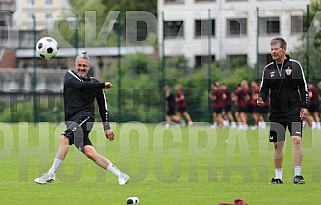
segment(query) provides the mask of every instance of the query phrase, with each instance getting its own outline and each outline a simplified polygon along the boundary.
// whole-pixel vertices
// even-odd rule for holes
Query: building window
[[[303,17],[301,16],[291,16],[291,34],[294,34],[303,33]]]
[[[53,3],[52,0],[45,0],[45,6],[52,6]]]
[[[0,27],[8,27],[8,22],[6,21],[0,21]]]
[[[184,2],[184,0],[164,0],[164,3],[167,4],[183,4]]]
[[[31,13],[27,13],[27,21],[33,21],[33,15],[35,14]]]
[[[270,20],[272,21],[267,21],[267,32],[268,34],[272,33],[270,34],[275,34],[280,33],[280,22],[276,20]]]
[[[280,21],[279,17],[262,17],[264,18],[259,18],[259,34],[262,35],[273,35],[280,34]]]
[[[211,29],[210,34],[211,32],[211,36],[215,36],[215,20],[211,20],[211,25],[209,25],[209,20],[195,20],[195,37],[206,36],[208,36],[209,30],[210,29]]]
[[[265,66],[270,63],[274,61],[273,60],[270,53],[265,53],[267,54],[259,54],[258,57],[258,73],[262,74],[263,71]],[[256,77],[260,77],[261,80],[261,75],[260,75]]]
[[[164,36],[165,38],[169,38],[184,37],[184,32],[183,21],[165,21],[164,24]]]
[[[247,35],[247,19],[245,18],[242,18],[238,19],[227,19],[227,36],[229,37],[242,36]]]
[[[35,4],[35,0],[27,0],[27,5],[30,6],[34,6]]]
[[[52,14],[50,13],[46,13],[45,16],[45,20],[47,21],[52,20]]]
[[[2,44],[6,44],[8,40],[9,34],[8,35],[9,31],[8,28],[3,28],[3,27],[1,28],[0,26],[0,43]]]
[[[208,59],[209,59],[208,57],[210,56],[206,55],[199,55],[195,56],[195,67],[200,68],[206,65],[207,63],[208,65]],[[215,56],[213,55],[211,55],[211,62],[212,64],[215,60]]]

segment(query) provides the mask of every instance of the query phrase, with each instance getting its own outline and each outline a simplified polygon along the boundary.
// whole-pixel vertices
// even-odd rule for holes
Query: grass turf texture
[[[284,150],[284,158],[283,185],[270,185],[270,178],[274,177],[273,150],[272,144],[267,142],[268,138],[268,131],[258,131],[216,130],[202,124],[191,127],[164,129],[163,125],[135,123],[117,124],[111,124],[117,136],[114,142],[110,142],[105,139],[100,123],[96,123],[91,135],[91,139],[98,152],[108,157],[117,166],[132,177],[126,186],[118,186],[117,178],[110,173],[101,169],[72,146],[63,164],[58,171],[56,180],[53,184],[39,185],[32,180],[49,169],[58,146],[59,134],[64,130],[64,126],[45,123],[35,126],[31,124],[6,124],[2,123],[0,131],[0,192],[1,204],[88,204],[111,204],[116,205],[126,204],[127,197],[136,196],[140,198],[140,204],[190,204],[215,205],[220,202],[227,202],[232,203],[234,199],[239,198],[251,205],[266,204],[320,204],[321,166],[321,131],[304,130],[303,140],[304,146],[303,175],[306,181],[306,185],[293,185],[292,147],[288,136]]]

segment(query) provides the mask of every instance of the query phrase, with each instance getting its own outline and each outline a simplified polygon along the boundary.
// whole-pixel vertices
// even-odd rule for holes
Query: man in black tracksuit
[[[264,69],[262,77],[262,81],[257,102],[258,106],[263,106],[266,98],[270,95],[270,118],[271,122],[270,135],[270,141],[274,143],[274,160],[276,177],[272,179],[271,184],[282,184],[282,173],[283,149],[285,138],[285,131],[287,127],[291,136],[293,146],[294,170],[294,184],[304,184],[305,182],[301,174],[302,154],[302,122],[306,117],[308,113],[308,94],[307,85],[302,67],[300,63],[292,59],[286,53],[286,41],[282,38],[278,37],[271,40],[271,55],[274,61],[267,65]]]
[[[42,184],[55,181],[55,174],[68,152],[69,146],[73,144],[89,158],[99,166],[109,171],[118,177],[118,181],[120,185],[126,184],[129,179],[128,175],[123,173],[106,158],[96,152],[89,138],[89,134],[92,129],[95,117],[95,108],[94,103],[96,99],[98,106],[106,137],[109,141],[114,141],[114,133],[111,129],[109,123],[107,104],[105,95],[103,91],[104,88],[112,88],[111,82],[101,83],[96,79],[87,75],[90,68],[90,60],[86,53],[82,53],[76,57],[74,70],[68,70],[64,79],[64,97],[65,121],[67,128],[60,136],[60,145],[52,166],[47,173],[44,174],[40,177],[35,179],[35,182]]]

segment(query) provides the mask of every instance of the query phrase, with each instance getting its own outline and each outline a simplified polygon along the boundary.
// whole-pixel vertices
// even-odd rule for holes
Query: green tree
[[[117,46],[117,34],[115,20],[118,18],[115,15],[113,19],[107,19],[108,15],[112,12],[120,12],[121,17],[120,26],[121,24],[122,35],[121,37],[122,41],[126,40],[126,33],[131,32],[131,25],[125,25],[126,19],[126,11],[142,11],[151,12],[156,18],[157,10],[157,1],[155,0],[150,1],[146,0],[135,1],[127,0],[81,0],[69,0],[72,8],[72,12],[77,16],[80,21],[79,37],[80,41],[79,46]],[[153,42],[155,46],[154,40],[156,35],[152,33],[147,33],[146,25],[142,22],[137,22],[137,31],[136,35],[138,41],[144,41],[147,37],[147,42]],[[73,37],[70,33],[69,27],[65,25],[60,27],[59,31],[66,39],[72,46]],[[96,14],[96,21],[95,25],[91,20],[85,18],[85,13],[89,11],[94,11]],[[109,33],[103,33],[106,38],[97,39],[97,37],[102,31],[102,27],[105,31],[106,27],[107,27]],[[88,36],[94,33],[91,31],[96,31],[96,36],[93,36],[91,41],[85,38],[85,33],[86,31]],[[130,31],[125,31],[127,27]],[[130,39],[126,41],[130,43]],[[123,41],[122,45],[126,44]]]
[[[134,42],[142,41],[146,44],[157,46],[155,41],[156,37],[156,24],[152,32],[147,33],[146,23],[138,21],[137,24],[137,31],[134,33],[138,40],[131,41],[131,39],[126,39],[126,33],[132,32],[132,25],[126,25],[126,11],[142,11],[151,12],[156,18],[157,10],[157,0],[150,1],[144,0],[139,1],[121,0],[114,1],[108,0],[69,0],[71,7],[71,12],[63,12],[62,19],[54,29],[50,31],[50,36],[54,37],[58,42],[60,47],[75,47],[75,31],[78,35],[77,45],[80,47],[114,47],[118,45],[118,35],[116,27],[117,26],[116,21],[120,14],[121,17],[120,26],[122,32],[121,39],[121,44],[129,46]],[[77,17],[79,23],[77,31],[72,27],[69,18]],[[46,36],[49,34],[45,31],[40,34],[40,36]]]
[[[123,56],[121,69],[122,81],[121,89],[122,95],[122,121],[128,121],[137,120],[143,122],[158,122],[164,119],[164,94],[162,89],[159,85],[161,75],[157,75],[160,62],[157,57],[144,55],[139,53],[132,55]],[[181,84],[184,90],[189,113],[194,121],[208,121],[213,110],[208,110],[208,77],[207,65],[199,69],[191,70],[190,68],[182,69],[182,63],[187,62],[183,56],[178,57],[170,57],[166,59],[166,84],[171,86],[175,92],[174,88],[176,84]],[[235,85],[239,83],[243,80],[252,81],[255,77],[255,70],[247,66],[243,66],[236,68],[227,69],[222,65],[225,63],[216,62],[211,65],[212,72],[211,81],[225,82],[229,88],[233,89]],[[118,95],[118,89],[116,79],[118,79],[118,62],[114,61],[112,65],[104,70],[104,81],[113,81],[114,89],[108,90],[108,103],[113,120],[117,119]],[[230,61],[233,65],[239,60],[237,59]]]
[[[303,17],[304,27],[304,32],[302,37],[303,45],[297,48],[296,51],[291,54],[294,58],[300,61],[306,73],[306,78],[314,84],[321,80],[321,69],[320,71],[321,63],[321,34],[320,30],[321,22],[320,20],[321,16],[321,0],[311,0],[309,7],[309,16],[306,15],[308,14],[306,11]],[[307,41],[309,43],[307,46]]]
[[[95,47],[104,46],[102,47],[109,46],[115,46],[117,41],[116,34],[110,29],[108,34],[104,35],[104,38],[96,38],[102,31],[103,25],[105,30],[109,26],[109,22],[104,25],[107,19],[108,14],[105,4],[100,0],[69,0],[72,8],[72,12],[76,15],[79,20],[79,38],[80,40],[79,45],[82,46],[91,47],[89,46]],[[96,36],[91,36],[91,40],[85,38],[86,36],[85,32],[87,32],[87,38],[89,34],[90,35],[96,34]],[[95,24],[94,21],[92,21],[95,20]]]

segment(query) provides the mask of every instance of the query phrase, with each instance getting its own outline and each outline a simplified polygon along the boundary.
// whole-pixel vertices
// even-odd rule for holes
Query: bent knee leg
[[[95,150],[92,146],[84,146],[83,151],[87,158],[92,159],[90,160],[96,161],[97,157],[97,154]]]
[[[65,146],[69,146],[70,139],[67,137],[63,135],[61,135],[60,138],[60,144]]]

